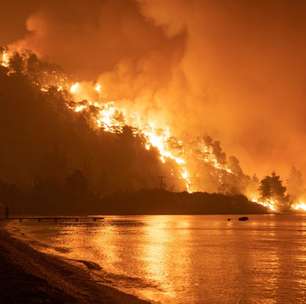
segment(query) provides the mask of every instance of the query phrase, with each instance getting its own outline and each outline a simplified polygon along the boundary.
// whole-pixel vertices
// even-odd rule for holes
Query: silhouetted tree
[[[234,175],[238,176],[242,176],[243,174],[243,172],[240,166],[240,163],[237,157],[233,156],[230,156],[228,159],[228,167],[230,168]]]
[[[42,71],[41,63],[40,62],[38,58],[35,54],[30,53],[27,58],[26,63],[27,72],[29,76],[32,80],[37,81],[39,76]]]
[[[3,55],[6,50],[5,47],[1,46],[0,47],[0,57],[1,59]]]
[[[289,207],[289,198],[287,194],[286,196],[286,188],[282,183],[280,176],[276,175],[274,171],[271,175],[272,176],[267,176],[263,179],[261,180],[259,188],[260,193],[262,201],[263,200],[268,200],[273,199],[276,203],[279,210],[287,210]]]
[[[14,55],[10,58],[10,68],[17,74],[21,74],[24,70],[24,58],[20,54],[16,52],[16,53],[12,54]]]
[[[203,139],[203,141],[208,150],[206,153],[207,154],[212,154],[216,157],[217,161],[221,164],[225,164],[226,162],[226,155],[224,151],[222,149],[220,142],[216,140],[214,140],[209,136],[204,136]],[[209,159],[209,156],[208,157]]]

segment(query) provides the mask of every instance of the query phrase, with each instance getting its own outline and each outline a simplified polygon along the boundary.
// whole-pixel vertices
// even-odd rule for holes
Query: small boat
[[[243,217],[239,217],[238,220],[241,221],[247,221],[250,219],[248,217],[244,216]]]

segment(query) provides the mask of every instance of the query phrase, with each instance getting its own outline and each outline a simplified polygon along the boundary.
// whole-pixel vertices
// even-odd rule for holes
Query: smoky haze
[[[225,151],[237,156],[244,170],[249,173],[265,174],[276,168],[282,174],[287,173],[293,163],[305,173],[306,165],[303,155],[305,147],[305,98],[306,44],[305,39],[306,21],[306,4],[301,1],[178,1],[167,0],[145,1],[92,1],[85,1],[50,1],[28,1],[24,4],[17,1],[2,4],[1,16],[0,43],[31,49],[43,58],[58,64],[81,80],[100,80],[107,98],[117,100],[141,110],[144,114],[170,124],[176,134],[186,139],[207,134],[220,140]],[[20,10],[15,10],[17,3]]]

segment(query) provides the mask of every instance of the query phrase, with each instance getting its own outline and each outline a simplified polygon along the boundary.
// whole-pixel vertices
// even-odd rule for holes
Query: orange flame
[[[276,212],[278,211],[277,207],[277,203],[274,199],[270,198],[270,199],[261,200],[256,196],[252,196],[251,199],[251,201],[256,202],[256,203],[261,205],[274,212]]]
[[[6,68],[8,68],[10,63],[10,56],[8,51],[6,50],[5,49],[2,53],[1,59],[0,61],[0,65]]]
[[[75,94],[79,91],[80,85],[77,81],[76,83],[73,83],[70,87],[70,92],[71,94]]]
[[[306,203],[304,202],[296,202],[298,203],[294,203],[291,207],[293,210],[306,212]]]
[[[87,97],[86,95],[82,95],[80,82],[77,82],[72,84],[69,88],[70,93],[74,96],[76,102],[72,109],[76,112],[81,112],[86,110],[89,106],[94,105],[99,110],[99,114],[95,121],[97,127],[101,128],[107,132],[122,132],[123,127],[128,124],[136,129],[136,133],[142,136],[145,140],[145,146],[148,151],[153,147],[157,149],[160,156],[160,160],[164,163],[168,160],[172,160],[178,165],[181,177],[184,181],[187,191],[191,192],[192,187],[191,185],[190,174],[187,168],[186,160],[182,157],[176,155],[169,146],[169,140],[171,136],[170,128],[156,128],[153,123],[142,124],[140,119],[134,119],[138,115],[134,113],[128,117],[126,109],[116,107],[114,102],[105,102],[103,105],[98,102],[90,101],[86,104],[77,102]],[[100,93],[102,88],[101,84],[97,83],[94,87],[94,91]]]

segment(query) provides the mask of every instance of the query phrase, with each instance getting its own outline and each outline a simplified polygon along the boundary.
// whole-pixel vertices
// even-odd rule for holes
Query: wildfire
[[[104,131],[113,133],[116,132],[122,132],[123,127],[126,125],[123,113],[118,109],[115,107],[113,102],[112,102],[105,104],[99,111],[99,115],[96,121],[97,125],[98,126],[104,129]]]
[[[153,124],[149,124],[149,126],[143,130],[143,134],[148,140],[146,147],[148,150],[152,147],[154,147],[158,149],[160,153],[160,158],[163,163],[165,163],[166,159],[170,159],[174,160],[177,164],[183,165],[187,163],[186,162],[183,158],[175,156],[170,150],[168,145],[170,137],[171,137],[169,128],[163,129],[159,129],[155,128]]]
[[[2,66],[6,68],[8,68],[10,63],[10,56],[7,50],[3,50],[1,57],[0,64]]]
[[[77,105],[72,109],[76,112],[81,112],[87,109],[88,106],[87,105],[79,104]]]
[[[169,144],[171,137],[170,128],[162,129],[156,129],[152,123],[148,127],[143,130],[143,134],[147,140],[146,147],[148,150],[153,147],[159,150],[161,162],[166,163],[166,159],[170,159],[174,161],[180,168],[180,173],[185,182],[186,188],[188,192],[192,192],[192,188],[189,171],[186,166],[186,160],[183,158],[175,155],[170,149]]]
[[[199,158],[203,160],[204,162],[208,163],[218,170],[225,171],[228,173],[233,174],[232,170],[225,164],[220,163],[213,152],[213,151],[212,147],[209,146],[204,143],[201,143],[200,148],[201,155]]]
[[[277,207],[277,205],[278,205],[276,200],[271,198],[270,199],[262,200],[258,199],[256,196],[252,196],[254,197],[250,200],[257,203],[265,207],[274,212],[275,212],[279,211]],[[306,203],[302,201],[303,202],[297,202],[292,204],[290,207],[292,210],[306,212]]]
[[[298,211],[302,211],[306,212],[306,203],[304,202],[296,202],[298,203],[294,203],[291,207],[292,209]]]
[[[101,93],[102,88],[101,84],[97,83],[95,86],[95,90],[97,93]]]
[[[232,170],[218,142],[206,137],[201,140],[195,141],[195,145],[191,142],[184,143],[173,136],[172,132],[169,126],[161,126],[157,118],[148,120],[142,118],[140,113],[131,110],[123,106],[121,102],[117,102],[104,99],[102,88],[102,84],[98,82],[93,83],[89,82],[71,82],[65,75],[54,70],[50,71],[43,71],[39,80],[36,84],[42,92],[48,92],[52,87],[66,96],[69,95],[66,105],[72,110],[77,113],[86,112],[94,127],[103,129],[105,132],[116,133],[123,133],[125,127],[129,126],[135,136],[140,136],[144,141],[144,145],[147,150],[154,149],[158,150],[160,161],[163,163],[170,161],[176,164],[180,179],[184,181],[185,187],[188,192],[199,191],[203,191],[204,187],[198,182],[198,176],[194,173],[196,166],[193,161],[205,163],[216,170],[214,174],[219,177],[220,182],[223,182],[222,177],[235,174]],[[270,199],[262,201],[255,194],[252,201],[262,205],[273,211],[277,211],[277,201]],[[11,53],[3,48],[0,54],[0,65],[9,69],[9,73],[11,73],[10,61]],[[306,211],[306,203],[302,202],[291,205],[293,210]]]
[[[275,212],[279,211],[277,209],[277,203],[274,199],[270,198],[271,199],[261,200],[259,199],[255,196],[253,196],[251,200],[252,201],[265,207],[274,212]]]
[[[167,160],[171,160],[175,162],[179,168],[180,176],[183,180],[186,188],[188,192],[192,192],[192,185],[189,171],[187,167],[187,161],[181,156],[179,156],[171,149],[170,144],[172,136],[169,127],[164,128],[157,128],[154,123],[143,123],[136,113],[128,114],[126,110],[122,107],[116,106],[114,101],[109,101],[102,103],[98,101],[89,101],[86,103],[80,102],[80,100],[86,99],[87,95],[82,95],[83,88],[79,82],[77,82],[70,85],[69,90],[70,94],[75,98],[75,104],[69,107],[74,111],[79,112],[86,111],[90,106],[94,106],[98,110],[98,114],[94,121],[96,127],[101,128],[107,132],[115,133],[117,132],[122,133],[124,126],[129,125],[134,129],[135,134],[140,135],[145,139],[145,147],[148,151],[152,148],[156,148],[159,153],[160,159],[164,164]],[[98,83],[93,86],[93,90],[97,93],[101,92],[102,88],[101,84]]]
[[[55,87],[58,92],[69,92],[73,100],[72,104],[67,102],[67,106],[75,112],[78,113],[94,108],[91,117],[95,127],[101,128],[106,132],[118,133],[123,132],[123,128],[128,125],[133,128],[134,135],[140,135],[145,141],[145,148],[149,150],[154,147],[159,153],[159,156],[162,163],[166,163],[168,161],[172,161],[177,165],[180,177],[184,182],[187,192],[198,191],[192,183],[192,179],[188,165],[188,161],[184,155],[184,146],[182,142],[174,138],[169,127],[156,127],[159,122],[145,121],[142,120],[139,113],[131,112],[121,106],[116,105],[114,101],[102,100],[102,83],[84,83],[76,82],[72,83],[63,75],[52,74],[48,73],[47,77],[41,79],[39,84],[41,92],[46,92]],[[201,145],[202,155],[201,161],[208,163],[217,170],[233,174],[225,164],[219,162],[211,148],[205,145]],[[7,51],[3,51],[0,63],[1,65],[9,68],[10,56]]]
[[[80,85],[77,81],[76,83],[73,83],[70,87],[70,93],[72,94],[76,94],[78,91],[80,87]]]

